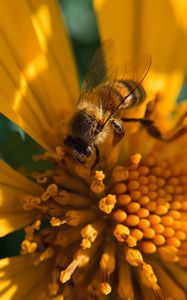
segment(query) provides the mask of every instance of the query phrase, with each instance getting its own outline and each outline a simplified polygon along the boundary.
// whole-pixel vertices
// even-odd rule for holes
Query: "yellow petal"
[[[25,194],[33,194],[37,195],[42,192],[42,188],[38,185],[27,179],[18,173],[5,163],[4,161],[0,160],[0,237],[1,237],[11,232],[23,227],[29,223],[34,219],[36,212],[27,212],[23,210],[23,207],[20,201],[20,197]]]
[[[28,1],[20,0],[18,4],[13,1],[10,0],[1,2],[0,13],[0,65],[1,63],[0,75],[1,87],[0,96],[1,106],[0,111],[23,129],[45,148],[50,149],[54,148],[59,142],[59,138],[54,133],[54,127],[59,123],[66,113],[76,102],[79,92],[78,80],[70,46],[56,1]]]
[[[45,263],[41,263],[39,266],[34,266],[30,258],[21,256],[19,257],[7,258],[0,260],[0,299],[3,300],[15,299],[18,300],[24,299],[28,299],[32,300],[37,299],[37,297],[42,291],[46,289],[49,278],[48,274],[51,267],[51,265],[49,262]]]
[[[148,100],[152,100],[156,93],[161,93],[162,97],[160,115],[164,116],[173,109],[176,99],[183,81],[187,63],[186,53],[187,51],[187,23],[186,18],[180,15],[186,16],[187,10],[187,4],[185,0],[177,2],[171,0],[163,1],[162,0],[156,1],[142,0],[144,1],[134,1],[120,0],[116,3],[112,0],[95,0],[94,4],[100,31],[101,40],[110,39],[114,41],[116,50],[116,60],[117,66],[123,65],[125,61],[132,61],[143,54],[150,54],[152,57],[152,64],[151,69],[145,81],[145,85],[148,96]]]

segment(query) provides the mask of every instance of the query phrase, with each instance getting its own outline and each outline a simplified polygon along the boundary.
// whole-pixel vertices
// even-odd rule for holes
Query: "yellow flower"
[[[68,123],[75,108],[80,91],[71,49],[56,2],[49,0],[1,1],[0,10],[0,56],[1,64],[0,75],[1,89],[0,94],[1,112],[18,125],[41,145],[46,151],[43,155],[34,156],[35,160],[43,159],[53,163],[54,167],[42,172],[37,170],[31,174],[33,180],[28,179],[11,168],[4,162],[0,160],[0,237],[25,226],[25,238],[21,245],[21,257],[0,259],[0,296],[1,300],[38,299],[64,300],[77,299],[103,299],[111,292],[114,299],[134,299],[151,300],[162,299],[185,300],[187,289],[186,285],[187,247],[187,167],[186,151],[187,146],[186,103],[176,107],[176,98],[183,80],[187,63],[186,59],[187,41],[186,1],[143,1],[135,3],[131,1],[95,0],[94,4],[102,40],[113,39],[116,50],[116,65],[120,67],[125,60],[132,60],[140,53],[152,53],[152,67],[145,80],[147,102],[125,115],[132,117],[148,117],[155,122],[152,129],[160,128],[162,138],[158,140],[153,138],[143,126],[127,124],[126,135],[116,146],[112,146],[113,135],[109,135],[105,142],[99,148],[102,155],[95,172],[91,172],[90,167],[94,160],[93,156],[88,162],[87,167],[83,166],[64,149],[63,140],[67,137]]]

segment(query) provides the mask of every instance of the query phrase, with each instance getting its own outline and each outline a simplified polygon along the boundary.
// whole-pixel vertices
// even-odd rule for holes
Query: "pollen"
[[[74,166],[72,161],[63,161],[64,155],[61,148],[54,153],[46,154],[44,159],[55,160],[56,168],[42,172],[33,172],[33,177],[42,187],[41,195],[24,195],[20,200],[25,211],[37,212],[35,220],[29,226],[25,227],[25,238],[21,245],[21,254],[30,256],[35,266],[47,260],[54,265],[51,280],[49,284],[46,299],[101,299],[114,291],[123,299],[133,299],[134,295],[131,274],[134,268],[143,285],[152,290],[159,300],[171,299],[165,296],[164,292],[159,284],[160,278],[152,265],[159,260],[163,263],[176,263],[182,266],[187,266],[186,252],[187,248],[187,204],[186,195],[187,171],[184,167],[176,168],[173,160],[165,159],[160,159],[156,151],[144,157],[138,153],[133,155],[123,164],[115,166],[108,172],[101,170],[90,172],[82,166]],[[69,293],[73,298],[68,298],[67,291],[73,285],[77,294]],[[72,167],[76,173],[71,177]]]

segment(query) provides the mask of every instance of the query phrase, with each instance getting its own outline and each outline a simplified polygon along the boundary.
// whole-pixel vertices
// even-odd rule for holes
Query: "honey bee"
[[[113,131],[120,140],[124,135],[124,126],[125,122],[140,122],[142,125],[147,127],[151,135],[157,138],[160,138],[160,132],[153,126],[152,121],[144,118],[122,118],[122,111],[140,104],[145,101],[146,95],[145,90],[141,84],[150,69],[151,63],[151,58],[148,58],[142,66],[130,72],[126,71],[124,76],[117,80],[107,73],[107,62],[104,61],[104,53],[103,44],[96,53],[89,68],[88,73],[82,87],[80,96],[78,102],[76,111],[70,123],[69,130],[69,134],[64,141],[64,145],[72,155],[74,157],[80,162],[84,164],[88,158],[92,156],[95,151],[95,158],[96,156],[92,169],[96,166],[99,161],[99,154],[98,145],[104,142],[105,138]],[[101,71],[101,66],[104,67]]]

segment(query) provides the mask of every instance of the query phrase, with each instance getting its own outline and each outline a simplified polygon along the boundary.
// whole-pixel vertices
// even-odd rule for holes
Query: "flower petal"
[[[1,3],[0,12],[0,63],[1,67],[0,71],[1,89],[0,96],[1,106],[0,111],[23,129],[45,148],[50,149],[57,145],[59,139],[53,134],[53,129],[64,116],[65,112],[75,104],[79,93],[79,87],[69,41],[66,35],[65,29],[61,20],[57,4],[55,1],[28,1],[20,0],[19,5],[10,0]]]
[[[0,160],[0,237],[1,237],[11,232],[23,227],[29,223],[34,219],[36,212],[29,212],[24,211],[20,201],[20,197],[25,194],[36,194],[41,193],[42,189],[40,186],[25,178],[7,165],[4,161]]]
[[[111,0],[95,0],[94,3],[102,41],[110,38],[114,41],[116,48],[116,62],[117,66],[121,66],[126,61],[132,61],[136,59],[137,55],[146,54],[151,54],[152,58],[152,64],[151,69],[145,81],[146,91],[148,95],[148,100],[153,99],[156,93],[162,94],[162,111],[160,108],[160,116],[166,116],[173,108],[178,94],[183,81],[187,63],[186,57],[187,45],[187,22],[185,17],[181,18],[181,12],[184,16],[187,11],[187,2],[182,0],[179,5],[172,1],[149,1],[145,0],[140,2],[132,2],[121,0],[116,4]]]
[[[0,296],[1,300],[5,300],[14,299],[18,300],[27,298],[28,299],[37,299],[37,297],[42,291],[46,289],[47,284],[49,281],[48,271],[50,270],[51,266],[50,262],[42,263],[36,267],[33,264],[30,258],[23,256],[18,257],[7,258],[0,260]]]

